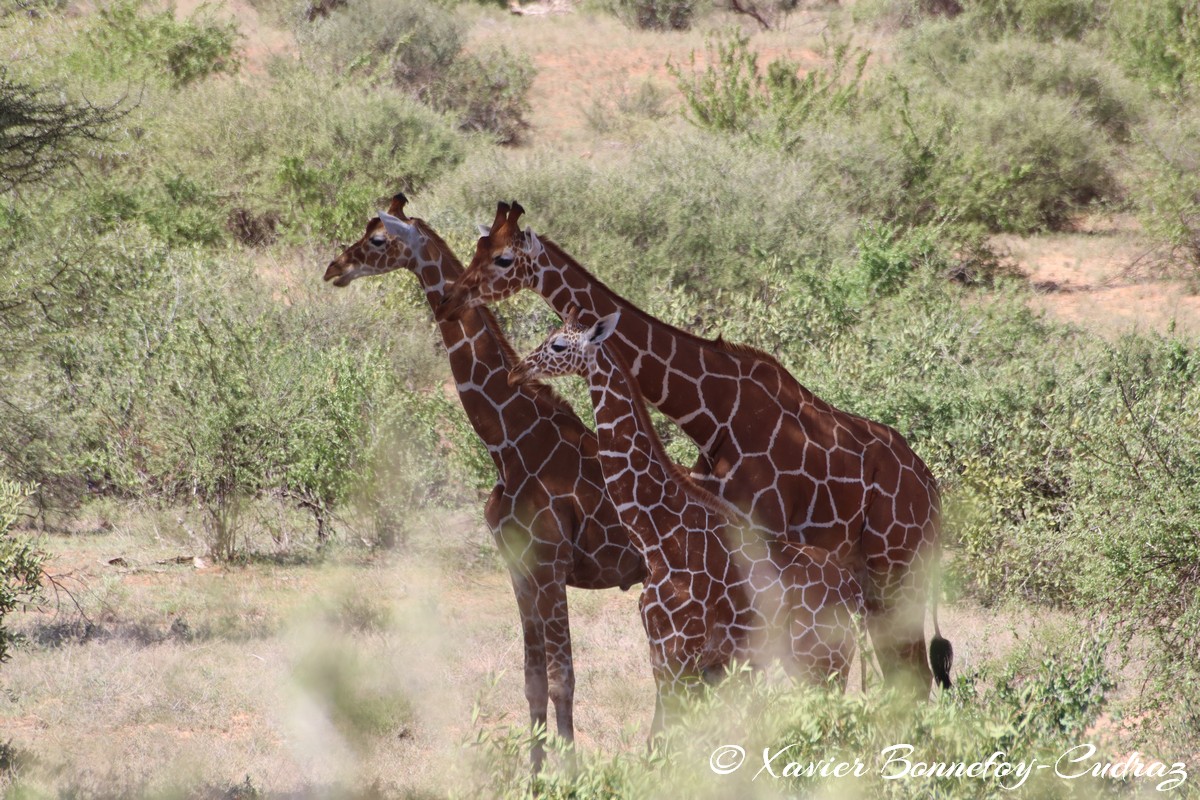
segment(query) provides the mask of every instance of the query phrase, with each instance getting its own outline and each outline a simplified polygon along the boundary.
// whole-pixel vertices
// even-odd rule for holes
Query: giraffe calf
[[[831,680],[843,688],[855,649],[855,615],[863,613],[862,591],[857,579],[824,549],[780,542],[734,507],[700,487],[669,459],[654,429],[638,386],[618,353],[603,346],[616,327],[620,312],[603,318],[585,331],[572,311],[565,324],[511,371],[510,383],[574,374],[587,378],[595,414],[601,467],[608,492],[646,565],[647,574],[640,600],[640,611],[649,642],[658,698],[653,729],[657,732],[677,710],[677,702],[691,683],[719,674],[736,659],[762,666],[778,657],[787,672],[800,680],[821,683]]]

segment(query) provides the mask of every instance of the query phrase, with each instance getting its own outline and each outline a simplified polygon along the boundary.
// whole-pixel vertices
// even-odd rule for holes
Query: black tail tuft
[[[938,635],[934,635],[930,640],[929,649],[929,655],[930,665],[936,681],[941,688],[946,689],[951,688],[950,672],[953,662],[953,649],[950,641]]]

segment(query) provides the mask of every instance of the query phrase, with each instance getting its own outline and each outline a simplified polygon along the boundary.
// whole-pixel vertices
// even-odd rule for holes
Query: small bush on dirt
[[[465,54],[458,59],[439,83],[428,91],[432,107],[453,116],[461,129],[492,134],[501,145],[517,143],[528,126],[526,117],[530,110],[528,96],[536,71],[530,59],[502,47],[476,54]]]
[[[1016,37],[982,45],[958,71],[954,83],[964,94],[977,95],[1028,89],[1040,96],[1058,98],[1065,107],[1073,107],[1115,141],[1126,142],[1132,129],[1140,120],[1143,110],[1142,94],[1106,59],[1090,47],[1072,42],[1060,42],[1050,45]]]
[[[452,13],[439,5],[410,1],[397,3],[386,0],[364,0],[335,8],[323,18],[311,24],[301,24],[295,31],[306,62],[335,74],[358,72],[388,77],[419,95],[424,94],[440,82],[459,57],[465,33],[464,24]]]
[[[204,6],[185,20],[177,21],[173,8],[151,13],[143,13],[144,0],[115,0],[99,10],[96,23],[89,35],[86,50],[74,55],[76,61],[98,77],[109,80],[137,77],[165,80],[177,87],[213,74],[238,72],[241,59],[235,50],[239,34],[235,23],[218,21],[213,17],[210,7]]]
[[[428,3],[404,2],[399,5],[381,0],[369,0],[336,9],[317,24],[301,28],[298,32],[307,60],[334,74],[359,72],[389,80],[398,88],[457,119],[460,129],[490,133],[504,144],[516,142],[527,125],[528,95],[535,72],[531,60],[501,47],[477,53],[463,51],[464,25],[452,11]]]
[[[685,98],[684,116],[695,125],[708,130],[730,133],[744,132],[787,150],[796,145],[805,124],[844,114],[857,98],[868,53],[852,51],[849,45],[838,45],[831,50],[829,69],[814,69],[799,77],[799,65],[787,59],[779,59],[770,63],[764,73],[759,67],[757,54],[749,47],[749,37],[736,29],[723,38],[708,39],[704,71],[697,71],[695,52],[691,56],[688,70],[669,64],[668,68]]]
[[[925,18],[938,16],[952,18],[962,13],[964,4],[959,0],[861,0],[852,7],[852,17],[856,23],[868,22],[881,29],[892,31],[910,28],[922,22]]]
[[[1114,198],[1118,189],[1108,144],[1093,126],[1082,122],[1073,109],[1056,100],[1028,92],[1015,91],[1007,95],[974,102],[953,111],[944,106],[943,113],[952,113],[958,122],[946,144],[950,157],[933,166],[933,195],[937,207],[953,210],[963,221],[980,221],[991,230],[1023,232],[1060,229],[1071,216],[1094,202]]]
[[[644,30],[677,31],[690,29],[701,6],[698,0],[612,0],[612,7],[617,17],[630,27]]]

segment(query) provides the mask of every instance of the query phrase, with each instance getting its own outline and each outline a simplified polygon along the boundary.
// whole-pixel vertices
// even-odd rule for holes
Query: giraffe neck
[[[522,431],[548,411],[537,401],[538,393],[550,393],[546,387],[530,387],[526,390],[529,403],[509,402],[522,391],[508,384],[509,369],[517,359],[489,309],[482,307],[465,312],[458,321],[439,321],[438,325],[449,357],[451,370],[462,405],[474,429],[500,468],[497,452],[509,443],[505,434],[514,435]],[[436,312],[442,301],[447,285],[462,273],[463,267],[450,249],[433,231],[415,219],[427,241],[417,257],[419,265],[415,272],[431,308]]]
[[[620,328],[608,343],[625,361],[644,398],[679,426],[707,454],[717,442],[722,422],[731,418],[734,392],[713,392],[706,397],[695,381],[699,375],[737,376],[738,366],[721,346],[688,333],[656,319],[613,291],[587,271],[553,242],[543,239],[538,291],[564,319],[572,306],[579,309],[578,320],[584,327],[616,311],[622,312]]]
[[[671,558],[680,547],[667,541],[672,533],[687,528],[687,521],[703,510],[716,515],[728,515],[731,507],[694,485],[669,458],[654,428],[641,395],[619,353],[609,353],[602,347],[597,350],[589,367],[588,379],[600,447],[599,456],[608,491],[624,524],[652,568],[655,553]]]

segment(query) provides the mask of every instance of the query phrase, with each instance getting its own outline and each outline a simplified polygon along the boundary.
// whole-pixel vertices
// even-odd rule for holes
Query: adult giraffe
[[[953,652],[938,628],[936,591],[931,599],[934,630],[926,660],[924,633],[926,595],[940,554],[940,497],[933,474],[895,429],[834,408],[803,387],[776,359],[755,349],[697,337],[652,317],[604,285],[554,243],[518,226],[523,208],[500,202],[493,223],[479,241],[470,267],[448,292],[438,315],[449,320],[466,309],[511,296],[523,288],[538,292],[564,319],[571,308],[578,307],[582,325],[619,311],[622,317],[612,347],[626,362],[643,395],[697,443],[701,454],[692,474],[703,486],[752,516],[758,524],[793,543],[812,544],[833,553],[861,577],[872,643],[888,683],[905,683],[905,672],[915,677],[910,686],[919,696],[927,696],[932,676],[946,688]]]
[[[579,374],[588,380],[600,446],[599,459],[610,496],[648,567],[639,607],[649,642],[657,695],[652,735],[679,712],[679,702],[698,680],[721,675],[735,659],[760,665],[778,655],[791,675],[820,685],[832,678],[843,690],[855,647],[855,617],[863,611],[861,588],[854,576],[823,549],[788,543],[766,546],[772,532],[761,530],[737,508],[699,487],[669,459],[646,411],[643,398],[620,355],[604,347],[619,323],[620,311],[599,320],[588,330],[579,325],[573,311],[562,328],[553,333],[514,369],[509,382],[521,383],[537,378]]]
[[[532,724],[546,726],[548,698],[554,698],[558,735],[573,742],[574,675],[566,592],[567,585],[590,589],[627,588],[644,579],[644,565],[607,495],[597,455],[597,439],[563,400],[543,384],[510,387],[507,375],[518,360],[489,310],[481,307],[439,325],[463,408],[496,465],[498,479],[485,506],[485,520],[508,565],[524,634],[525,686]],[[323,278],[342,288],[358,278],[404,268],[416,275],[432,308],[440,306],[445,286],[462,273],[462,266],[447,245],[424,221],[404,215],[405,196],[395,195],[387,212],[369,222],[364,236],[330,263]],[[544,747],[537,741],[531,755],[535,772],[544,762]]]

